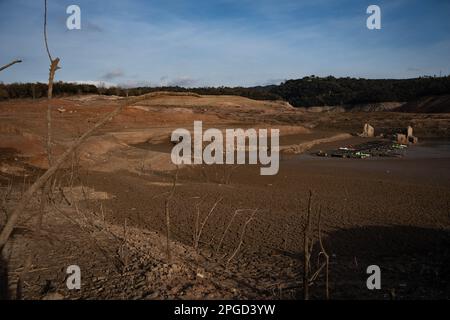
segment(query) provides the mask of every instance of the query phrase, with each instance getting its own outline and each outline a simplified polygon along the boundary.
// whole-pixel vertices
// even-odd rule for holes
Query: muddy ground
[[[42,197],[38,194],[23,215],[3,258],[3,294],[9,298],[168,299],[230,299],[297,299],[303,296],[303,241],[309,191],[312,191],[312,223],[315,243],[312,254],[312,273],[317,269],[319,210],[322,243],[329,257],[329,290],[331,299],[448,299],[450,295],[450,278],[448,266],[450,259],[450,152],[448,137],[450,114],[421,115],[389,113],[314,113],[298,112],[286,106],[251,102],[251,108],[242,110],[249,101],[206,100],[196,104],[184,96],[165,99],[157,96],[126,110],[95,134],[58,173],[51,197],[41,205]],[[277,176],[260,176],[258,165],[223,165],[181,167],[178,172],[170,162],[171,144],[167,141],[172,129],[180,127],[191,128],[193,120],[202,120],[209,127],[260,127],[281,128],[281,146],[297,145],[359,131],[367,120],[377,127],[404,127],[413,124],[422,143],[409,147],[402,158],[356,159],[321,158],[314,156],[315,151],[368,141],[364,138],[343,136],[336,141],[314,145],[300,154],[283,154]],[[0,224],[4,223],[23,191],[46,168],[45,137],[45,100],[0,103],[1,146],[1,183],[4,200]],[[54,111],[55,153],[59,154],[77,137],[121,100],[92,97],[88,99],[55,99],[55,107],[65,107],[63,112]],[[69,291],[65,285],[66,267],[73,264],[80,265],[83,274],[82,290]],[[374,264],[380,266],[382,273],[382,290],[369,291],[366,286],[366,267]],[[311,285],[311,298],[325,299],[326,273],[322,272]],[[167,257],[167,236],[166,201],[170,216],[171,261]],[[197,246],[194,239],[196,225],[203,230]],[[41,229],[37,222],[41,212],[45,212]]]

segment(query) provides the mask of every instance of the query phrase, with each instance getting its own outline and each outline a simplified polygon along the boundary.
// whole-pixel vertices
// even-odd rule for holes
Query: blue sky
[[[60,57],[62,69],[57,72],[56,80],[101,82],[130,86],[143,85],[220,86],[248,86],[269,84],[313,74],[321,76],[329,75],[374,78],[411,78],[419,75],[450,74],[450,0],[391,0],[387,1],[339,0],[121,0],[49,0],[48,32],[50,49],[54,57]],[[16,58],[24,59],[22,63],[0,73],[0,81],[11,82],[46,81],[48,74],[48,58],[45,51],[42,32],[44,0],[0,0],[0,66]],[[382,30],[368,30],[366,26],[366,9],[371,4],[380,5],[382,14]],[[82,29],[69,31],[66,27],[66,8],[72,4],[80,5]]]

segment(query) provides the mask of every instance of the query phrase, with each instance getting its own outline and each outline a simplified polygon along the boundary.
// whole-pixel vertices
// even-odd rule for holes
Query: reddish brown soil
[[[283,155],[278,175],[265,177],[259,175],[259,166],[195,166],[182,168],[178,174],[177,184],[169,205],[175,262],[166,264],[164,239],[166,231],[165,201],[172,184],[175,171],[158,170],[146,163],[138,170],[135,165],[145,152],[158,154],[162,162],[169,161],[170,146],[167,142],[149,147],[143,140],[119,149],[110,149],[104,162],[95,162],[96,167],[83,166],[74,185],[84,185],[111,195],[112,199],[81,201],[80,208],[106,223],[115,236],[105,236],[105,232],[88,225],[80,230],[79,224],[63,218],[50,208],[43,228],[44,235],[36,236],[35,232],[15,233],[12,257],[6,265],[13,271],[9,284],[14,286],[29,251],[29,243],[33,243],[36,254],[31,271],[24,275],[23,296],[27,298],[42,298],[55,291],[67,298],[276,298],[298,298],[302,295],[303,233],[309,190],[313,192],[313,225],[316,232],[318,211],[321,210],[324,245],[330,257],[330,297],[337,299],[448,299],[450,295],[450,278],[447,266],[450,258],[450,156],[448,150],[425,144],[410,148],[405,157],[398,159],[324,159],[311,156],[313,151],[361,142],[361,137],[348,140],[319,145],[303,155]],[[271,116],[257,112],[245,116],[253,118],[253,124],[239,118],[239,112],[233,109],[225,121],[221,120],[215,108],[213,112],[185,114],[179,118],[161,111],[153,112],[131,109],[115,119],[99,132],[98,136],[116,132],[128,133],[159,125],[170,132],[170,128],[192,125],[193,120],[203,119],[211,126],[243,125],[272,126],[301,124],[305,127],[317,127],[311,132],[282,137],[282,144],[300,143],[342,132],[356,132],[366,120],[384,126],[402,126],[413,122],[420,125],[417,135],[436,125],[429,135],[448,131],[449,115],[419,116],[390,113],[352,114],[309,114],[286,110]],[[61,99],[54,101],[55,105],[64,105],[67,111],[56,116],[55,126],[57,141],[62,148],[103,114],[114,107],[117,101],[75,101]],[[46,127],[40,123],[46,108],[46,101],[21,101],[0,104],[0,117],[4,134],[23,137],[23,132],[44,137]],[[68,292],[64,285],[64,268],[71,264],[78,264],[86,271],[81,292]],[[200,210],[200,220],[207,215],[216,200],[221,199],[205,226],[200,243],[200,258],[192,248],[197,205]],[[382,271],[382,291],[369,291],[366,287],[366,267],[373,264],[379,265]],[[0,159],[5,163],[23,165],[33,180],[33,170],[27,157],[16,157],[25,153],[24,147],[18,146],[15,155],[9,148]],[[131,261],[124,268],[122,256],[117,254],[122,245],[124,223],[136,238],[133,246],[127,242]],[[324,298],[324,274],[311,286],[312,298]],[[2,186],[6,188],[8,179],[13,179],[16,192],[21,191],[23,178],[2,172]],[[239,252],[226,266],[227,261],[238,246],[246,220],[256,208],[256,219],[247,224]],[[60,209],[74,219],[80,219],[72,207],[59,200]],[[120,159],[129,164],[112,170],[108,159]],[[59,172],[59,182],[65,184],[71,171],[67,169]],[[238,215],[225,233],[234,212],[240,209],[250,209]],[[27,214],[40,212],[37,198]],[[34,231],[34,226],[23,220],[21,225]],[[314,269],[318,248],[316,244],[313,251]],[[8,201],[8,209],[15,204],[17,197]],[[217,254],[217,248],[222,236],[225,240]],[[15,112],[20,107],[20,116]]]

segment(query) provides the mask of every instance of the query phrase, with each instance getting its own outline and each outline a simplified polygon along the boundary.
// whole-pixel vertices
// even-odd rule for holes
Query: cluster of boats
[[[400,152],[408,147],[408,145],[390,141],[378,141],[371,141],[353,146],[353,145],[344,146],[339,148],[335,150],[323,151],[319,151],[315,154],[318,156],[325,157],[353,158],[362,159],[372,157],[400,157],[404,155]]]

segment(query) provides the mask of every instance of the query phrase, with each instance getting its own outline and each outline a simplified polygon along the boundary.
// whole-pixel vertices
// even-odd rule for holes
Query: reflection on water
[[[405,156],[408,158],[416,159],[431,158],[450,158],[450,141],[446,140],[425,140],[419,144],[412,146],[406,151]]]
[[[302,170],[324,174],[348,174],[349,176],[356,174],[363,178],[373,174],[380,174],[384,177],[393,179],[404,178],[411,179],[411,181],[430,181],[434,184],[449,185],[450,181],[450,140],[425,140],[416,145],[413,145],[402,151],[405,156],[398,158],[374,157],[363,159],[320,157],[315,155],[316,149],[303,154],[283,158],[279,167],[290,166],[296,170]],[[342,146],[346,145],[346,141],[342,141]]]

